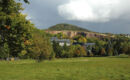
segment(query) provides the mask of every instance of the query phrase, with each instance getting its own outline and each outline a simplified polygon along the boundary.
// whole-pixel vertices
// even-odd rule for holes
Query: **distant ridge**
[[[51,27],[46,30],[58,31],[62,31],[64,30],[71,31],[82,31],[91,32],[89,30],[82,28],[71,24],[61,23],[63,24],[58,24]]]

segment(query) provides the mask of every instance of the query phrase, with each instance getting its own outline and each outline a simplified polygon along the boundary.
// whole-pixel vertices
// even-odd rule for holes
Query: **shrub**
[[[121,54],[117,57],[122,58],[128,58],[129,56],[125,54]]]
[[[106,54],[105,48],[101,48],[100,54],[103,56],[107,55]]]
[[[94,55],[92,52],[88,55],[91,57],[95,56]]]
[[[0,46],[0,59],[7,59],[5,58],[9,57],[9,51],[8,44],[5,43],[3,46]]]
[[[113,56],[113,50],[114,49],[110,48],[108,50],[108,56]]]
[[[76,45],[75,51],[74,52],[74,56],[77,57],[83,57],[87,56],[87,54],[85,48],[79,45]]]

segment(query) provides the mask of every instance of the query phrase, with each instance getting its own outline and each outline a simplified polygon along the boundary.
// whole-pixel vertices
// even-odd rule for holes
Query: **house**
[[[124,36],[130,38],[130,34],[127,34]]]
[[[68,39],[59,39],[56,37],[52,37],[51,40],[52,43],[54,41],[58,42],[60,46],[64,46],[66,44],[68,46],[72,45],[71,44],[71,41]]]

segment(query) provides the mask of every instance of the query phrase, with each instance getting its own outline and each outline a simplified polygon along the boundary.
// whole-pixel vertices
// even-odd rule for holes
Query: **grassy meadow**
[[[0,80],[130,80],[130,58],[119,58],[101,57],[88,57],[84,58],[79,58],[61,59],[57,59],[50,61],[46,61],[48,60],[39,63],[33,60],[22,60],[9,62],[5,61],[0,61]]]

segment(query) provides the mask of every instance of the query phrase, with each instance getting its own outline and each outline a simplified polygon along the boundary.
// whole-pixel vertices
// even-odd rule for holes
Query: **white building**
[[[51,40],[51,42],[55,41],[59,43],[60,46],[64,46],[66,44],[68,46],[72,45],[71,44],[70,40],[68,39],[59,39],[56,37],[52,37]]]

